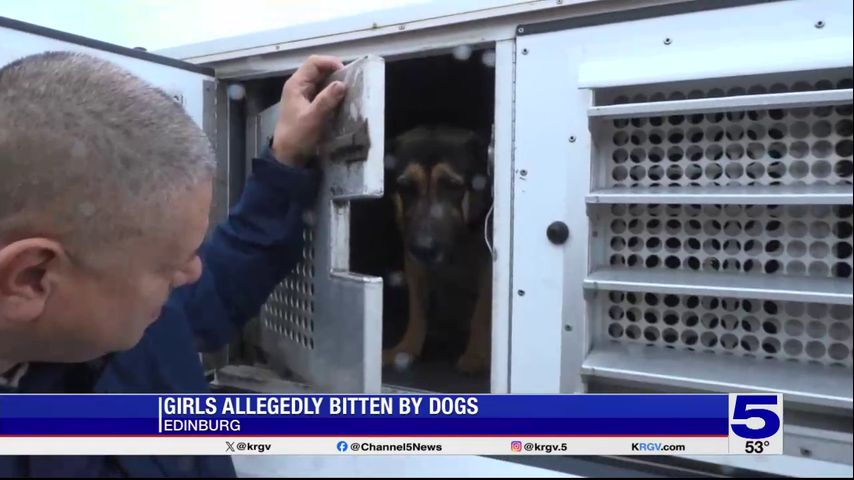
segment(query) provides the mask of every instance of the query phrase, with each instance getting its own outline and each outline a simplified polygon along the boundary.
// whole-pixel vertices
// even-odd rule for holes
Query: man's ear
[[[49,273],[51,269],[57,267],[56,259],[64,257],[65,253],[62,245],[53,240],[42,238],[28,238],[0,247],[0,319],[16,323],[32,321],[36,319],[43,313],[47,300],[51,293],[52,285]]]

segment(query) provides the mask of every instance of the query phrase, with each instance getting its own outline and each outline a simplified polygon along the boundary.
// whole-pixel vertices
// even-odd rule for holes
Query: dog
[[[470,376],[489,370],[491,349],[492,258],[484,238],[484,225],[492,200],[490,176],[488,170],[487,145],[478,134],[470,130],[444,126],[419,126],[396,137],[389,149],[395,160],[392,194],[396,223],[402,236],[404,248],[404,272],[408,287],[409,311],[407,328],[397,345],[383,352],[383,365],[395,364],[402,353],[414,361],[421,354],[427,333],[430,294],[438,289],[448,289],[474,297],[466,347],[456,364],[457,370]],[[449,316],[440,309],[432,317]]]

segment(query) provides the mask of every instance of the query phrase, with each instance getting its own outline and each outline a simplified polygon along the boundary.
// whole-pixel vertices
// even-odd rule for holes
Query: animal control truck
[[[288,392],[478,392],[505,393],[782,392],[786,401],[783,457],[686,457],[637,462],[620,459],[552,459],[543,467],[584,475],[647,472],[763,473],[793,475],[852,475],[852,5],[844,0],[537,0],[525,2],[470,0],[463,2],[437,2],[168,49],[153,55],[0,18],[0,64],[36,51],[61,48],[91,52],[115,61],[167,91],[209,135],[219,159],[212,220],[221,219],[239,196],[251,162],[270,137],[282,83],[311,53],[334,54],[353,64],[361,81],[341,107],[357,115],[356,130],[330,139],[324,151],[345,150],[358,158],[325,164],[327,182],[305,224],[303,261],[273,294],[241,339],[221,353],[203,358],[214,387],[229,391]],[[387,140],[416,123],[443,116],[491,130],[489,168],[493,202],[484,238],[493,255],[491,362],[488,376],[463,378],[444,361],[425,359],[403,368],[383,368],[380,355],[407,311],[399,296],[406,288],[392,254],[386,264],[372,260],[399,249],[383,214],[389,191]]]

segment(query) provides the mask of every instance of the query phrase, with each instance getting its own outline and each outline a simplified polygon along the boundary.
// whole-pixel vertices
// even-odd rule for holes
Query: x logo
[[[235,452],[234,446],[234,442],[225,441],[226,444],[227,452]]]

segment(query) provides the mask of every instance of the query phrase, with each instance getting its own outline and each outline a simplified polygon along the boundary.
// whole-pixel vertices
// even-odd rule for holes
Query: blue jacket
[[[227,220],[213,231],[202,248],[203,274],[198,282],[175,290],[167,301],[159,319],[148,328],[139,344],[130,350],[110,355],[98,361],[85,364],[31,364],[19,387],[19,392],[156,393],[160,392],[201,393],[210,391],[197,353],[217,350],[233,340],[247,321],[257,314],[271,292],[299,261],[302,249],[303,211],[314,199],[318,180],[313,171],[279,165],[268,150],[261,157],[253,160],[253,176],[248,182],[239,203],[232,209]],[[161,476],[232,477],[236,475],[230,457],[150,456],[116,457],[94,456],[40,456],[26,457],[0,456],[0,477],[44,476]]]

